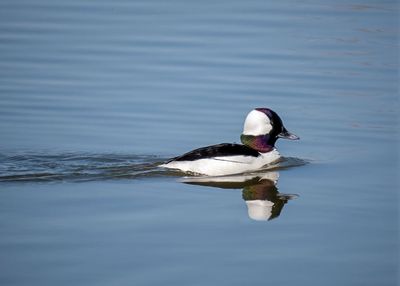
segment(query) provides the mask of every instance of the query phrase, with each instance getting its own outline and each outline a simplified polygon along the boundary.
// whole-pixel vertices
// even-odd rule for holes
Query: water
[[[395,285],[399,282],[398,153],[399,6],[395,1],[274,1],[167,1],[14,1],[0,2],[0,285],[238,285],[257,284],[302,285]],[[288,159],[272,170],[234,178],[228,182],[195,182],[181,174],[156,168],[159,162],[198,147],[224,142],[238,142],[245,114],[255,107],[269,107],[278,112],[289,130],[302,138],[296,142],[280,140],[277,147]]]

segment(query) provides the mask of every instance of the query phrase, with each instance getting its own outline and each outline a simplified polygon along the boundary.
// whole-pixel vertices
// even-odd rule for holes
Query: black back
[[[257,157],[260,155],[258,151],[244,145],[239,144],[221,143],[222,144],[213,145],[196,149],[177,157],[171,159],[168,163],[172,161],[192,161],[200,159],[210,158],[212,157],[235,156],[239,155],[246,156],[250,156]]]

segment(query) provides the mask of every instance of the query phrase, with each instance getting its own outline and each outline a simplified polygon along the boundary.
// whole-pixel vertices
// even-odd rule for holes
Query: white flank
[[[267,153],[261,153],[259,157],[247,156],[229,156],[209,158],[190,161],[173,161],[169,163],[161,165],[159,166],[164,168],[177,169],[186,172],[188,172],[210,176],[219,176],[237,174],[260,170],[264,166],[273,162],[279,159],[281,154],[275,149]]]

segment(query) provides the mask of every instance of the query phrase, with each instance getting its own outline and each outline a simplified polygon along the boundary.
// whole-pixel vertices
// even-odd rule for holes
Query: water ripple
[[[164,176],[182,176],[187,174],[178,171],[174,171],[158,168],[158,165],[167,159],[152,155],[101,154],[79,153],[48,154],[32,153],[23,153],[25,154],[4,155],[0,154],[0,182],[46,182],[69,181],[77,182],[88,181],[95,181],[117,179],[131,179],[152,178]],[[286,157],[276,164],[267,166],[267,168],[259,171],[264,171],[280,170],[292,167],[301,166],[309,162],[300,158]]]
[[[156,156],[146,156],[113,154],[89,154],[66,153],[64,154],[51,155],[41,154],[25,154],[8,156],[0,155],[0,182],[45,181],[81,181],[104,180],[116,178],[139,178],[151,175],[156,175],[159,171],[156,167],[162,159]]]

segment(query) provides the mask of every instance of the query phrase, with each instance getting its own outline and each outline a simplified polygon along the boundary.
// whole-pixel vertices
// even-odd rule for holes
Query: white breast
[[[161,165],[160,167],[175,169],[178,169],[185,172],[189,172],[211,176],[219,176],[237,174],[259,170],[266,165],[271,163],[279,159],[281,154],[275,149],[267,153],[261,153],[259,157],[247,156],[229,156],[208,158],[191,161],[173,161],[169,163]]]

